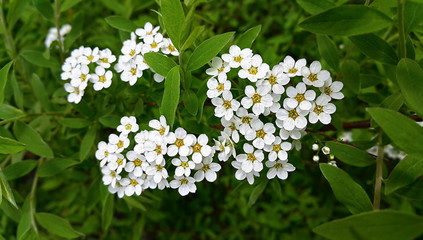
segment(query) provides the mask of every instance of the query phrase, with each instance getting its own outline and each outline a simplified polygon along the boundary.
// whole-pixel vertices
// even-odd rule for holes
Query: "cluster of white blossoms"
[[[49,48],[51,44],[55,41],[58,41],[58,37],[60,33],[60,35],[61,41],[64,42],[64,37],[70,32],[72,28],[71,25],[67,24],[64,24],[60,29],[58,34],[58,32],[56,27],[54,27],[50,28],[44,43],[45,43],[46,48]]]
[[[169,38],[165,38],[162,34],[158,32],[160,28],[159,26],[155,27],[148,21],[143,28],[136,29],[136,31],[131,33],[131,39],[124,41],[121,49],[122,55],[119,56],[118,62],[115,66],[115,70],[119,73],[121,73],[121,80],[130,84],[131,86],[135,84],[140,77],[142,77],[144,70],[150,69],[144,59],[144,54],[151,52],[157,52],[161,51],[163,54],[175,56],[179,56],[179,52],[174,46]],[[155,82],[162,82],[165,78],[155,72],[154,77]],[[140,41],[136,42],[138,38]]]
[[[215,147],[209,145],[209,138],[204,134],[197,136],[188,133],[182,128],[178,128],[172,133],[163,115],[159,120],[151,120],[148,125],[152,130],[141,130],[134,116],[126,117],[121,118],[120,124],[117,128],[118,134],[109,134],[108,142],[102,141],[98,143],[98,149],[94,155],[99,160],[104,184],[108,186],[109,193],[117,193],[118,197],[140,195],[145,189],[161,189],[169,188],[177,189],[182,197],[197,190],[195,183],[203,181],[214,182],[221,167],[218,163],[212,161],[215,153]]]
[[[247,179],[250,184],[254,184],[254,179],[264,168],[264,164],[268,168],[267,176],[270,180],[276,176],[281,179],[286,179],[289,172],[294,171],[295,167],[288,162],[288,151],[295,147],[298,151],[301,147],[299,139],[306,134],[305,130],[308,123],[314,124],[318,122],[328,125],[331,121],[331,115],[337,110],[331,100],[345,97],[341,92],[344,83],[337,81],[333,81],[328,71],[322,70],[320,62],[314,60],[308,67],[305,59],[295,60],[288,55],[282,62],[270,69],[269,65],[264,63],[261,56],[252,52],[250,48],[242,49],[234,44],[223,57],[215,57],[211,62],[211,67],[205,72],[212,77],[207,82],[208,89],[207,94],[215,108],[215,116],[220,118],[224,129],[217,144],[218,158],[222,161],[227,161],[231,155],[235,158],[231,165],[237,169],[235,176],[239,180]],[[228,80],[228,73],[233,69],[237,69],[240,81],[232,81]],[[242,142],[243,153],[236,155],[234,143]],[[243,87],[242,83],[247,83],[243,91],[231,91],[232,85],[237,84]]]
[[[68,102],[73,102],[77,104],[80,102],[84,94],[88,81],[92,82],[94,90],[98,91],[111,86],[113,74],[111,70],[107,70],[111,67],[111,63],[115,62],[116,58],[112,53],[110,49],[99,50],[98,46],[93,49],[88,47],[81,46],[71,52],[71,56],[66,59],[62,67],[61,80],[70,80],[70,83],[65,83],[64,88],[69,94],[67,98]]]

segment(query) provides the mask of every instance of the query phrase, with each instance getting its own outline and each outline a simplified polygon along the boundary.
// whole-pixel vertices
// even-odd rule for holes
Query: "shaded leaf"
[[[161,0],[161,10],[163,21],[166,31],[175,47],[180,50],[180,39],[182,30],[184,25],[185,17],[181,2],[182,1],[176,0]]]
[[[322,58],[327,62],[329,66],[333,68],[334,70],[339,71],[339,55],[337,51],[337,48],[333,42],[328,36],[324,35],[317,35],[317,41],[319,52]]]
[[[248,202],[248,206],[250,207],[255,204],[257,200],[263,192],[267,185],[268,181],[267,179],[257,184],[253,190],[249,198]]]
[[[395,166],[389,177],[385,182],[386,186],[385,187],[385,194],[389,194],[395,191],[400,188],[412,183],[419,177],[423,175],[423,154],[409,154]]]
[[[49,111],[51,108],[50,104],[50,100],[44,85],[40,78],[39,78],[37,74],[34,73],[30,81],[32,88],[36,97],[39,101],[42,107],[47,111]]]
[[[16,121],[13,127],[13,131],[16,138],[21,142],[25,144],[26,144],[26,149],[31,152],[40,156],[47,157],[52,157],[54,156],[52,151],[48,144],[42,139],[38,132],[37,132],[31,127],[19,121]]]
[[[398,58],[396,54],[394,49],[385,41],[374,34],[365,34],[363,35],[351,36],[349,39],[353,42],[356,47],[364,54],[369,57],[386,64],[396,65],[398,62]]]
[[[204,30],[205,27],[202,25],[194,28],[194,30],[192,30],[186,41],[184,43],[181,48],[181,51],[183,51],[187,49],[194,43]]]
[[[358,93],[360,90],[360,69],[359,65],[356,61],[352,60],[346,60],[342,65],[341,69],[342,73],[343,83],[344,83],[346,88],[354,92],[354,93]]]
[[[9,165],[3,170],[6,180],[12,180],[24,176],[33,170],[37,165],[37,161],[35,160],[25,160],[20,162],[19,162]]]
[[[11,154],[19,152],[25,149],[25,144],[19,142],[15,140],[9,138],[3,137],[0,136],[0,154]]]
[[[86,159],[91,150],[94,143],[97,131],[97,130],[96,126],[92,126],[87,132],[83,138],[81,142],[80,149],[79,157],[80,161],[82,161]]]
[[[79,163],[79,162],[72,159],[51,159],[53,160],[46,161],[42,164],[39,167],[37,171],[39,177],[48,177],[53,176],[61,172],[66,169]]]
[[[237,44],[241,49],[246,48],[250,48],[254,41],[256,39],[260,32],[262,27],[261,25],[257,25],[257,26],[251,28],[246,31],[238,38],[237,43]]]
[[[82,234],[75,231],[67,220],[58,216],[48,213],[36,213],[35,216],[38,223],[49,232],[56,235],[69,239],[80,237]]]
[[[110,17],[106,17],[105,20],[108,24],[114,28],[127,32],[134,32],[136,28],[136,26],[133,22],[128,19],[118,16],[108,16]]]
[[[363,167],[371,165],[375,163],[375,159],[371,157],[368,153],[355,147],[346,144],[334,142],[326,142],[326,147],[327,145],[330,149],[331,153],[337,158],[343,162],[350,165],[359,167]]]
[[[46,18],[50,20],[53,20],[54,18],[54,13],[52,5],[50,1],[48,0],[33,0],[33,3],[39,12]]]
[[[13,62],[12,60],[11,62],[10,62],[4,66],[2,68],[0,71],[0,106],[3,104],[4,100],[4,91],[7,81],[8,77],[8,73]]]
[[[166,77],[165,82],[165,86],[162,100],[160,108],[160,113],[166,117],[167,123],[172,127],[174,122],[177,107],[179,103],[180,91],[180,79],[179,66],[176,66],[170,70]]]
[[[334,3],[327,0],[321,0],[317,1],[313,0],[296,0],[297,3],[307,12],[311,14],[316,14],[324,11],[333,7],[335,7],[335,5]]]
[[[43,67],[47,67],[55,69],[61,68],[60,67],[57,61],[53,59],[47,59],[44,57],[42,52],[33,50],[25,50],[20,53],[20,54],[23,58],[32,64],[38,66]]]
[[[24,112],[21,110],[7,104],[4,104],[0,106],[0,118],[5,120],[17,117],[24,115]]]
[[[423,90],[423,81],[422,83],[423,75],[423,70],[418,63],[413,60],[407,59],[405,58],[400,61],[397,67],[397,73],[396,73],[399,86],[400,86],[401,92],[405,99],[408,105],[420,115],[418,116],[423,116],[423,107],[421,99],[422,94]]]
[[[184,90],[183,97],[184,106],[188,112],[194,116],[196,116],[196,115],[198,111],[198,100],[197,96],[193,91],[189,90],[185,91]]]
[[[3,199],[6,199],[11,205],[13,207],[16,209],[19,209],[17,205],[11,188],[10,187],[2,170],[0,168],[0,182]],[[4,206],[7,207],[7,205],[4,200],[3,202],[2,200],[2,208],[4,204]],[[13,214],[14,210],[10,209],[11,213]]]
[[[107,231],[110,226],[111,223],[113,218],[114,208],[114,195],[110,194],[107,194],[107,196],[105,200],[103,201],[102,210],[101,217],[102,215],[102,229],[105,231]]]
[[[144,54],[144,58],[147,63],[154,71],[163,76],[167,76],[168,72],[174,67],[177,65],[173,60],[163,54],[152,52]]]

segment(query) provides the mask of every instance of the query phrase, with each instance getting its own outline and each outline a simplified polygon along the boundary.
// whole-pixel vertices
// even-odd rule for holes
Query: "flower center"
[[[236,131],[237,129],[236,125],[233,121],[230,126],[230,128],[232,131]]]
[[[80,92],[79,88],[75,88],[74,91],[75,94],[79,95],[80,93]]]
[[[323,112],[323,106],[319,105],[318,105],[314,108],[314,112],[317,114],[319,114]]]
[[[255,155],[251,153],[247,155],[247,160],[252,161],[250,162],[254,162],[256,159]]]
[[[220,84],[215,88],[219,91],[217,92],[220,92],[224,90],[224,84]]]
[[[155,42],[154,41],[151,45],[150,44],[151,48],[155,48],[159,45]]]
[[[294,109],[290,111],[289,110],[288,116],[293,119],[295,120],[299,115],[295,109]]]
[[[88,77],[84,74],[81,74],[80,78],[82,82],[86,81],[86,77]]]
[[[256,75],[258,71],[259,70],[255,67],[251,67],[248,71],[251,75]]]
[[[241,63],[242,59],[242,57],[240,56],[236,56],[238,57],[234,57],[234,61],[238,63]]]
[[[88,61],[90,61],[90,62],[95,58],[93,57],[95,56],[91,55],[87,57]]]
[[[188,184],[188,180],[185,178],[184,178],[180,180],[181,184]]]
[[[119,141],[117,144],[118,148],[122,148],[124,146],[124,142],[120,140]]]
[[[138,167],[142,165],[142,160],[141,160],[138,158],[134,160],[134,165]]]
[[[188,168],[189,166],[188,162],[181,162],[181,166],[184,168]]]
[[[224,71],[225,68],[222,64],[222,66],[218,68],[218,73],[220,73]]]
[[[158,171],[162,171],[163,167],[162,165],[156,165],[156,170]]]
[[[174,46],[173,45],[169,45],[168,48],[168,49],[170,52],[174,52],[176,50]]]
[[[156,146],[155,152],[158,154],[162,154],[162,148],[159,144],[158,146]]]
[[[175,145],[179,148],[183,146],[184,145],[184,141],[182,139],[178,139],[175,141]]]
[[[226,109],[230,109],[231,107],[231,102],[226,100],[225,102],[224,100],[223,107]]]
[[[105,157],[107,157],[109,154],[109,152],[107,151],[104,152]]]
[[[253,95],[252,99],[253,103],[260,103],[261,101],[261,96],[260,95],[256,93],[256,94]]]
[[[275,76],[271,75],[269,78],[269,82],[271,85],[275,85],[277,82],[277,80]]]
[[[283,164],[281,163],[276,163],[273,167],[277,169],[284,167],[283,166]]]
[[[115,179],[116,175],[115,171],[111,171],[110,173],[110,177],[111,175],[113,179],[114,177]]]
[[[100,60],[104,63],[108,63],[108,59],[105,57]]]
[[[308,76],[308,79],[312,82],[316,81],[317,79],[317,75],[312,73]]]
[[[296,68],[292,68],[288,70],[288,73],[295,74],[298,70]]]
[[[261,130],[256,131],[256,137],[260,138],[264,138],[266,134],[264,130],[260,129]]]
[[[276,152],[280,151],[281,150],[281,146],[279,145],[274,145],[272,150]]]
[[[331,91],[330,87],[326,87],[324,90],[324,92],[326,95],[330,95],[332,93],[332,89]]]
[[[245,116],[241,118],[241,122],[244,123],[245,123],[249,124],[252,118],[248,116]]]
[[[99,77],[99,81],[103,83],[106,81],[106,77],[104,75]]]
[[[299,103],[305,100],[305,98],[304,94],[297,94],[295,98]]]
[[[125,127],[126,130],[131,130],[132,126],[131,124],[126,124]]]
[[[205,172],[206,171],[210,169],[210,165],[208,164],[204,164],[201,169],[201,170]]]
[[[159,131],[160,135],[164,135],[166,131],[166,128],[165,127],[161,127]]]
[[[197,143],[197,145],[196,143],[193,147],[193,152],[200,152],[202,147],[201,145]]]
[[[133,56],[137,53],[136,52],[135,50],[131,50],[130,54],[128,55]]]
[[[130,71],[133,76],[135,76],[137,72],[136,68],[131,68],[131,70]]]
[[[138,185],[138,183],[135,179],[131,179],[130,182],[131,185],[134,186]]]
[[[120,167],[120,165],[123,165],[123,159],[119,158],[117,159],[117,163]]]

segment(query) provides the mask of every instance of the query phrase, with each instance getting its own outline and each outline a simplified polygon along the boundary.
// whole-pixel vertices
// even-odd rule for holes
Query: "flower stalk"
[[[381,130],[378,137],[378,153],[376,161],[376,169],[375,186],[374,197],[373,206],[373,210],[376,211],[380,210],[381,189],[382,181],[382,172],[383,160],[384,150],[382,140],[383,135],[383,131]]]

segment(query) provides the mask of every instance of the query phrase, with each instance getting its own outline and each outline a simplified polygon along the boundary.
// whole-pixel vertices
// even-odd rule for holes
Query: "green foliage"
[[[4,100],[4,91],[7,81],[8,77],[8,73],[13,62],[11,62],[4,66],[3,66],[1,70],[0,71],[0,107],[3,104]]]
[[[125,18],[118,16],[111,16],[106,18],[105,19],[105,20],[108,24],[114,28],[127,32],[131,32],[135,31],[136,27],[134,23],[131,21]]]
[[[386,184],[385,193],[389,194],[400,188],[408,185],[412,183],[419,177],[423,175],[423,154],[409,154],[401,161],[398,164],[393,170],[389,177],[384,184]]]
[[[342,65],[341,69],[344,83],[346,88],[354,92],[354,93],[358,93],[360,90],[360,84],[361,86],[360,77],[360,67],[358,63],[356,61],[352,60],[346,60]]]
[[[27,160],[19,162],[18,162],[8,166],[3,170],[6,180],[12,180],[24,176],[31,171],[37,166],[37,161],[33,160]]]
[[[180,49],[180,44],[181,44],[180,40],[181,34],[185,19],[184,12],[180,0],[162,0],[161,3],[161,11],[165,28],[170,38],[177,49]]]
[[[19,152],[25,149],[25,144],[19,142],[9,138],[1,137],[0,138],[0,153],[3,154],[10,154]]]
[[[176,63],[171,59],[163,54],[151,52],[152,53],[145,53],[144,58],[148,65],[155,71],[159,74],[166,77],[170,70],[176,66]]]
[[[73,239],[81,236],[81,234],[75,231],[72,227],[67,220],[55,215],[47,213],[37,213],[35,216],[38,223],[44,228],[51,233],[55,235],[69,239]]]
[[[352,36],[349,38],[360,51],[367,56],[383,63],[387,64],[396,65],[398,62],[398,58],[393,48],[385,41],[374,34],[363,34],[365,35]]]
[[[330,149],[331,153],[337,158],[343,162],[350,165],[360,167],[365,167],[370,165],[375,164],[375,160],[367,153],[355,147],[346,144],[334,142],[327,142],[326,144]]]
[[[339,56],[335,45],[331,39],[328,36],[324,35],[317,35],[317,41],[319,52],[323,59],[327,62],[329,66],[333,68],[334,70],[339,71]]]
[[[166,76],[165,85],[165,89],[164,91],[160,109],[160,113],[165,116],[169,125],[173,126],[176,110],[179,103],[180,95],[180,75],[179,70],[180,70],[179,66],[175,66],[170,70]]]
[[[398,63],[397,70],[397,75],[398,83],[400,87],[402,93],[408,105],[414,110],[421,116],[423,116],[423,108],[421,100],[421,94],[423,90],[423,84],[421,80],[419,80],[423,78],[423,71],[417,62],[409,59],[403,59]]]
[[[262,27],[263,26],[259,25],[249,29],[240,36],[237,41],[237,45],[242,49],[245,48],[250,48],[252,45],[255,39],[256,39],[260,32]]]
[[[34,129],[28,125],[27,125],[20,121],[16,121],[14,125],[13,130],[15,136],[18,140],[26,145],[26,149],[31,152],[38,155],[45,157],[53,157],[53,153],[50,147]]]

